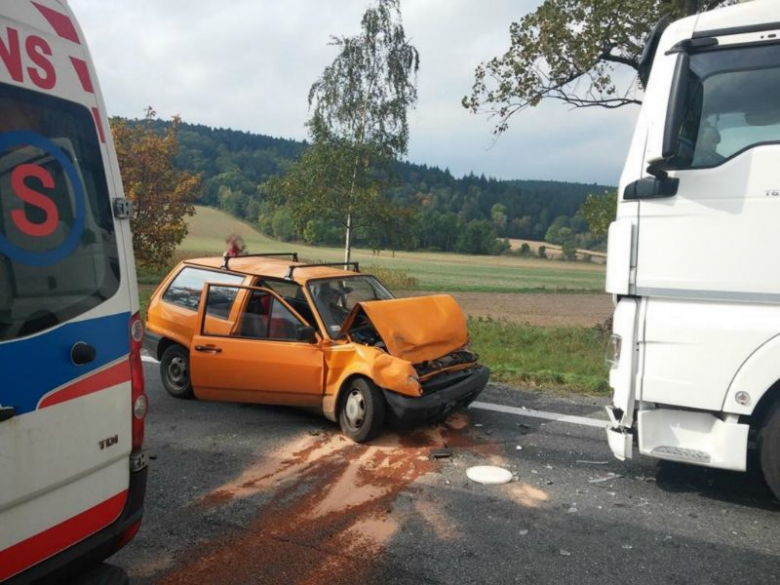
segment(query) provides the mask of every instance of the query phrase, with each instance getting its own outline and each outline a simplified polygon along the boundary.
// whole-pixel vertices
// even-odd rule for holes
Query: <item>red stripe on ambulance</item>
[[[129,491],[125,490],[103,502],[61,523],[16,544],[0,552],[0,581],[7,579],[36,564],[58,553],[97,532],[117,519],[124,508]]]
[[[90,93],[94,93],[94,89],[88,69],[87,64],[84,60],[73,57],[69,58],[85,92]]]
[[[93,107],[91,109],[96,126],[101,143],[105,143],[105,136],[104,132],[100,113],[97,108]]]
[[[103,390],[131,380],[130,362],[126,359],[122,361],[97,372],[49,394],[43,397],[38,405],[38,409],[46,408]]]
[[[80,40],[73,24],[68,16],[35,2],[31,2],[40,12],[53,28],[57,35],[64,39],[81,45]]]

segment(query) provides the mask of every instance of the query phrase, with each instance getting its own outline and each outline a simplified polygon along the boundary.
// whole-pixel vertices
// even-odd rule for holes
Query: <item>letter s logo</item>
[[[30,177],[39,179],[45,189],[52,189],[55,185],[54,179],[48,171],[38,165],[28,164],[21,164],[12,171],[11,178],[11,185],[14,192],[23,201],[40,209],[46,214],[46,219],[41,223],[31,222],[27,217],[24,210],[16,209],[11,211],[12,220],[18,229],[26,235],[34,237],[45,237],[51,235],[57,227],[59,220],[59,214],[55,203],[47,196],[27,186],[24,181]]]

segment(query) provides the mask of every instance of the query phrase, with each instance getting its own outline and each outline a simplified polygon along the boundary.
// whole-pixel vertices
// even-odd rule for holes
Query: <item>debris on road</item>
[[[519,531],[519,535],[522,536],[524,536],[528,534],[529,532],[529,530],[527,529],[523,529]]]
[[[500,467],[492,466],[475,466],[467,469],[466,473],[468,478],[477,483],[485,485],[494,485],[505,484],[511,482],[513,477],[512,473],[508,470]]]
[[[622,475],[610,472],[605,476],[597,478],[589,479],[587,483],[596,484],[601,483],[609,481],[620,478]]]
[[[523,447],[521,445],[517,445],[516,448],[517,451],[521,451]]]
[[[568,551],[564,549],[560,549],[559,552],[560,555],[563,556],[567,557],[571,556],[571,552]]]
[[[607,465],[610,461],[599,461],[581,460],[577,460],[576,463],[581,464],[603,465]]]
[[[431,459],[444,459],[452,457],[452,451],[448,448],[440,448],[431,450],[430,455]]]

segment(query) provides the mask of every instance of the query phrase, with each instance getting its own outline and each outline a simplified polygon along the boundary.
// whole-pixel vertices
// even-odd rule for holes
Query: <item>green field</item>
[[[525,388],[550,389],[597,394],[608,393],[607,370],[603,364],[607,336],[597,328],[573,327],[547,327],[507,322],[498,318],[472,319],[468,323],[474,349],[480,354],[480,361],[492,368],[491,380]],[[603,292],[604,266],[548,260],[416,252],[397,252],[394,259],[389,251],[375,257],[369,250],[354,250],[354,259],[360,262],[364,271],[376,270],[392,289],[415,288],[422,290],[484,293],[488,303],[493,293],[564,292]],[[177,253],[177,259],[203,254],[221,255],[225,248],[225,237],[233,232],[242,236],[250,253],[297,251],[303,260],[336,262],[343,259],[342,250],[333,248],[317,248],[294,244],[279,243],[258,233],[249,225],[211,208],[197,207],[197,214],[189,220],[190,232]],[[141,274],[139,291],[144,312],[150,296],[163,274]],[[415,286],[403,286],[404,278]]]
[[[358,261],[366,272],[372,267],[405,272],[417,281],[419,290],[491,292],[601,292],[604,288],[605,270],[603,265],[501,256],[482,256],[421,252],[396,252],[394,258],[388,250],[376,257],[370,250],[354,249],[353,260]],[[189,234],[179,248],[181,253],[208,253],[221,254],[225,248],[225,237],[233,232],[242,236],[250,253],[297,251],[303,260],[314,261],[336,262],[343,259],[343,250],[277,242],[255,231],[251,226],[215,209],[196,206],[196,215],[189,219]]]

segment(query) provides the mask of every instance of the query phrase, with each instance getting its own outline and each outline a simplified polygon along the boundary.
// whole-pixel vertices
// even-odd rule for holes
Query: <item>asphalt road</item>
[[[335,426],[319,416],[291,409],[175,400],[164,394],[155,364],[145,364],[151,408],[146,427],[146,448],[152,456],[144,524],[133,542],[110,561],[126,569],[133,583],[413,584],[490,583],[766,584],[780,582],[780,510],[758,477],[639,459],[625,464],[613,459],[600,429],[473,409],[450,418],[446,424],[388,433],[370,446],[358,446],[342,438]],[[490,386],[480,401],[601,418],[601,400],[549,396]],[[512,470],[516,480],[504,486],[481,486],[466,478],[467,467],[494,463]],[[430,451],[447,446],[452,457],[432,461]]]

